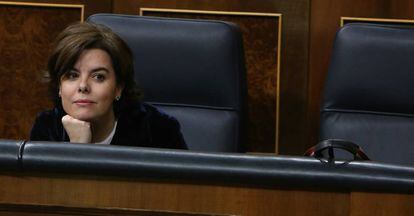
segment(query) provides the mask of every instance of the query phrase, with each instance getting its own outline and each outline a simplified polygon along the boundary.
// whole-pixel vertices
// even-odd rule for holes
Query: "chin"
[[[85,113],[71,113],[73,114],[68,113],[68,115],[69,115],[76,119],[83,121],[90,122],[94,121],[97,117],[94,115],[89,114]]]
[[[86,117],[82,117],[76,118],[75,116],[76,119],[87,122],[94,122],[95,118]]]

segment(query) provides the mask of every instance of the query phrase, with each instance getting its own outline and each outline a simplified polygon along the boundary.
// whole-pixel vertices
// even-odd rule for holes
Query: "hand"
[[[62,123],[70,139],[70,142],[79,143],[90,143],[92,139],[92,137],[91,126],[89,122],[79,120],[74,118],[69,115],[65,115],[62,119]]]

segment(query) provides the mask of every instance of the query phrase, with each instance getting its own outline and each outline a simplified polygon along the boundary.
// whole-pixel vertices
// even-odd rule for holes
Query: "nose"
[[[90,88],[89,87],[87,78],[81,78],[79,83],[78,90],[79,93],[88,93],[90,92]]]

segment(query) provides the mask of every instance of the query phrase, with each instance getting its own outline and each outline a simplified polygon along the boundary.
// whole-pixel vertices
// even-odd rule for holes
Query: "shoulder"
[[[38,113],[35,120],[34,127],[37,126],[45,125],[49,125],[53,123],[58,117],[59,113],[57,109],[53,109],[44,111]]]
[[[61,126],[61,112],[56,108],[53,109],[44,111],[43,111],[37,114],[36,118],[31,130],[30,135],[30,140],[45,141],[60,141],[57,139]]]

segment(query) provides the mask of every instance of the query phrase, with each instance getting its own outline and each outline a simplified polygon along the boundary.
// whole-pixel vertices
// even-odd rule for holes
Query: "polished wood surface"
[[[353,210],[350,215],[355,216],[375,215],[379,216],[394,215],[412,215],[414,211],[413,199],[413,195],[393,194],[378,194],[368,193],[356,192],[351,194],[351,201],[350,205]]]
[[[164,211],[174,211],[192,213],[249,215],[284,215],[288,214],[305,215],[346,215],[349,204],[347,193],[319,192],[293,190],[284,190],[260,188],[250,188],[246,187],[199,184],[144,181],[139,179],[90,178],[80,178],[73,176],[38,177],[34,176],[10,176],[4,175],[0,177],[0,182],[8,187],[1,186],[0,203],[36,204],[81,207],[112,207],[134,209],[146,209]],[[320,203],[335,203],[320,209]]]
[[[70,216],[80,216],[78,215],[87,216],[150,216],[215,216],[232,216],[230,215],[209,214],[197,213],[173,212],[171,211],[144,210],[121,208],[115,208],[77,207],[58,206],[48,205],[22,204],[14,204],[0,203],[0,216],[42,216],[46,215],[51,216],[57,216],[61,215]]]
[[[205,183],[189,182],[178,182],[163,180],[125,179],[121,178],[68,175],[39,174],[35,175],[16,175],[3,173],[0,177],[0,206],[29,205],[33,208],[41,206],[58,206],[58,209],[70,211],[100,212],[103,208],[125,209],[129,211],[138,210],[148,210],[160,212],[171,212],[214,215],[261,215],[386,215],[411,215],[414,210],[414,194],[397,194],[338,191],[320,191],[316,188],[309,190],[290,188],[269,188],[247,187],[239,185],[210,185]],[[0,208],[4,212],[11,211],[14,209]]]

